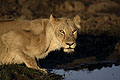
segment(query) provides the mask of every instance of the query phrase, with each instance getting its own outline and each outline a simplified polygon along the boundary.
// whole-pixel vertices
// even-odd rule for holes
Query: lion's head
[[[77,31],[77,30],[81,28],[80,25],[80,17],[77,15],[75,16],[73,20],[72,19],[62,18],[54,18],[51,14],[50,19],[50,21],[53,27],[54,33],[57,39],[61,46],[64,50],[64,52],[70,53],[73,52],[76,46]]]

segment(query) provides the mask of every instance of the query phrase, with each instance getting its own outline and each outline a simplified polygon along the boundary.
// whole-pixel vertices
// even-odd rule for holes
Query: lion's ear
[[[80,25],[81,19],[79,15],[76,15],[73,20],[78,29],[81,29],[81,26]]]
[[[50,21],[52,25],[55,24],[56,21],[52,14],[50,16]]]

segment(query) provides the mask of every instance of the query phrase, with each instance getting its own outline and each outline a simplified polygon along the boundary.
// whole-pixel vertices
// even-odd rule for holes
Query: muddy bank
[[[27,68],[27,67],[22,66],[24,65],[19,65],[15,64],[13,65],[2,65],[0,68],[0,80],[62,80],[62,76],[50,73],[48,74],[44,74],[36,70]]]
[[[71,54],[67,54],[62,51],[55,51],[50,53],[45,59],[41,59],[38,63],[41,67],[47,68],[48,70],[56,68],[68,69],[70,68],[71,69],[77,66],[81,69],[80,66],[85,65],[81,68],[85,68],[88,64],[94,64],[91,66],[97,66],[96,64],[100,64],[104,63],[104,65],[108,63],[113,64],[119,64],[120,54],[120,9],[119,4],[120,6],[120,1],[118,0],[59,0],[61,1],[53,0],[5,0],[1,0],[0,3],[0,20],[15,19],[30,19],[45,18],[49,18],[50,14],[52,14],[57,17],[65,17],[72,18],[76,15],[80,15],[81,17],[81,30],[79,30],[79,32],[77,42],[77,46],[75,52]],[[13,79],[17,80],[16,78],[17,76],[22,78],[23,79],[33,80],[37,78],[36,76],[40,76],[38,77],[40,78],[42,74],[37,71],[33,71],[29,70],[25,67],[20,65],[11,65],[9,66],[1,66],[0,68],[0,78],[4,78],[2,76],[4,72],[4,77],[9,79],[9,80],[13,78]],[[57,74],[55,78],[55,74],[53,74],[55,79],[54,79],[49,76],[48,77],[44,75],[42,76],[45,78],[51,80],[57,80],[62,78],[57,77],[58,76]],[[18,68],[22,70],[23,67],[27,70],[20,73],[18,72]],[[31,73],[36,73],[33,75],[28,73],[30,72],[27,71],[31,71]],[[13,71],[12,72],[7,69],[11,68],[9,69]],[[35,76],[32,79],[31,76]],[[99,68],[101,66],[99,65],[98,65]],[[11,73],[12,74],[14,75],[12,77]],[[8,73],[5,72],[7,71]]]

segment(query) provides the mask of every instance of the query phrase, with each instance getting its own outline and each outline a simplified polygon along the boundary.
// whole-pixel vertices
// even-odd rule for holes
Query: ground
[[[45,59],[41,59],[38,63],[41,67],[47,68],[48,70],[56,68],[69,69],[76,69],[79,64],[79,69],[81,68],[85,68],[91,66],[90,68],[94,69],[92,65],[97,66],[100,68],[105,65],[100,66],[102,65],[100,64],[104,64],[108,65],[113,64],[119,65],[120,63],[120,13],[120,9],[119,4],[120,6],[120,1],[118,0],[58,0],[8,0],[1,0],[0,3],[0,21],[8,19],[30,19],[45,18],[49,18],[50,14],[52,14],[57,17],[65,17],[72,18],[76,15],[80,15],[81,19],[81,30],[79,30],[79,32],[77,42],[77,47],[74,53],[70,54],[67,54],[62,51],[55,51],[50,53]],[[42,80],[44,79],[47,80],[56,80],[61,79],[63,78],[59,75],[49,73],[47,76],[42,74],[38,71],[26,68],[24,65],[18,65],[14,64],[16,65],[6,65],[0,66],[0,79],[5,80],[13,80],[11,79],[20,80],[24,79],[29,80],[36,80],[37,77]]]

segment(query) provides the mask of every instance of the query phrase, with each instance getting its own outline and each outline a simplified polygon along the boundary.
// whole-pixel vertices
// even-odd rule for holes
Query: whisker
[[[80,46],[83,47],[85,46],[77,42],[76,44],[77,44],[79,48]]]
[[[82,46],[80,43],[77,43],[77,45]]]

